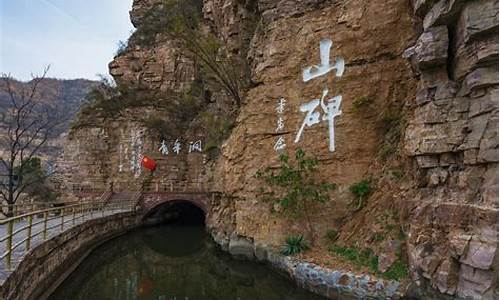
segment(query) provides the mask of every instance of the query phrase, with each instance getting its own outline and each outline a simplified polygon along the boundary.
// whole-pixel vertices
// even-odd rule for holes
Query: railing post
[[[73,205],[72,211],[73,217],[72,222],[74,227],[76,220],[76,210],[74,206]]]
[[[47,238],[47,230],[48,216],[48,212],[44,212],[44,222],[43,239],[46,240]]]
[[[13,225],[13,221],[9,221],[7,230],[8,236],[6,243],[6,251],[8,251],[8,256],[7,254],[6,261],[7,269],[10,270],[11,268],[12,249],[12,241]]]
[[[33,220],[33,215],[29,215],[28,220],[27,238],[26,243],[26,250],[27,252],[30,248],[31,244],[32,226]]]
[[[93,216],[93,208],[94,207],[90,206],[90,217],[92,220]]]

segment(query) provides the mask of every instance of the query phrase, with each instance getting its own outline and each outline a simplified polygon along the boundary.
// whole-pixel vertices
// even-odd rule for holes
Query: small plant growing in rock
[[[256,177],[263,180],[268,186],[269,192],[263,192],[263,200],[277,204],[282,208],[284,213],[294,218],[304,217],[308,227],[311,243],[314,244],[314,233],[312,215],[312,209],[318,204],[325,204],[329,199],[329,192],[335,188],[335,184],[320,182],[317,181],[318,165],[319,161],[315,158],[307,157],[305,153],[302,149],[297,149],[295,156],[295,160],[291,161],[288,155],[284,154],[280,156],[280,167],[275,171],[269,167],[262,171],[257,172]]]
[[[388,270],[382,274],[383,277],[390,280],[399,280],[408,276],[408,269],[405,263],[400,260],[395,261]]]
[[[329,248],[330,251],[339,255],[352,262],[359,267],[368,267],[372,272],[376,273],[378,269],[378,258],[371,249],[367,248],[361,251],[356,248],[345,247],[334,245]]]
[[[290,256],[296,255],[300,253],[304,252],[310,249],[310,248],[307,242],[304,238],[302,234],[297,236],[288,236],[285,241],[285,243],[281,252],[283,255]]]
[[[373,99],[367,96],[364,96],[360,97],[353,102],[353,110],[356,112],[360,111],[361,109],[366,107],[372,104],[373,103]]]
[[[366,200],[370,194],[371,194],[372,190],[371,184],[369,180],[363,180],[350,186],[350,190],[357,198],[357,203],[353,206],[355,206],[355,211],[357,211],[364,207]]]
[[[326,232],[325,237],[328,241],[333,242],[334,242],[338,239],[338,235],[339,235],[338,231],[333,229],[331,229]]]

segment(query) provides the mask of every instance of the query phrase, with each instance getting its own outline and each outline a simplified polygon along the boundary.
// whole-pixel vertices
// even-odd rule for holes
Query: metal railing
[[[73,203],[58,207],[47,208],[33,211],[6,219],[0,221],[0,226],[6,226],[6,234],[0,238],[0,244],[5,244],[5,251],[0,256],[0,261],[4,263],[6,269],[11,270],[14,250],[21,248],[22,253],[21,256],[28,252],[31,248],[35,238],[39,238],[43,241],[47,240],[53,232],[59,233],[64,231],[65,227],[69,228],[76,225],[77,222],[83,223],[87,219],[92,219],[100,214],[103,216],[112,214],[116,212],[130,211],[134,211],[136,206],[136,200],[113,202],[109,201],[110,195],[105,196],[104,193],[98,201],[93,201]],[[15,228],[16,224],[21,225]]]
[[[10,213],[12,217],[25,214],[30,212],[48,208],[54,208],[74,204],[81,203],[81,201],[60,202],[54,201],[56,202],[41,202],[33,201],[33,202],[9,204],[0,204],[0,211],[5,214],[0,214],[0,219],[4,219],[8,217],[4,216],[8,213]],[[113,194],[109,189],[101,194],[97,200],[105,202],[110,200]]]
[[[0,219],[5,219],[9,217],[5,216],[9,211],[12,217],[25,214],[26,213],[39,210],[57,207],[73,204],[79,203],[79,201],[73,201],[69,202],[34,202],[15,204],[4,204],[0,205],[0,210],[5,214],[0,216]]]

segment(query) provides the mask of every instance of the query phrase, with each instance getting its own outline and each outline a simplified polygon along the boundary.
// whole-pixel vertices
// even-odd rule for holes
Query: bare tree
[[[29,168],[29,162],[38,154],[49,139],[56,135],[58,127],[64,122],[67,115],[63,115],[43,100],[43,96],[39,90],[49,70],[49,65],[44,70],[42,75],[37,77],[32,75],[32,79],[27,85],[18,85],[10,75],[2,74],[0,78],[0,92],[4,94],[6,99],[0,103],[0,147],[3,152],[0,161],[2,172],[0,180],[0,198],[8,204],[7,212],[1,211],[5,216],[13,216],[13,206],[20,198],[28,187],[44,179],[39,177],[23,180],[23,176]]]

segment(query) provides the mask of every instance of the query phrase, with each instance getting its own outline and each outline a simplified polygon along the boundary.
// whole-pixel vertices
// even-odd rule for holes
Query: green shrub
[[[319,171],[317,167],[319,162],[316,158],[308,157],[302,149],[297,149],[295,156],[295,161],[290,161],[289,155],[283,154],[280,157],[280,167],[276,170],[269,167],[256,173],[255,177],[264,181],[271,191],[263,193],[262,200],[277,203],[283,208],[283,213],[295,218],[305,218],[311,241],[314,245],[314,231],[312,221],[312,210],[316,204],[325,204],[329,199],[329,192],[336,187],[334,184],[317,181],[317,175]]]
[[[290,256],[296,255],[300,253],[304,252],[310,249],[308,244],[306,241],[303,237],[303,235],[299,235],[297,236],[288,236],[285,241],[285,243],[281,252],[283,255]]]
[[[329,250],[343,257],[352,262],[359,267],[368,267],[372,272],[376,273],[378,270],[378,258],[371,249],[367,248],[361,251],[355,248],[343,247],[334,245],[329,248]]]
[[[365,267],[369,268],[371,272],[381,276],[386,279],[395,280],[399,280],[403,278],[408,276],[408,270],[406,265],[399,258],[386,272],[380,273],[378,270],[379,263],[378,260],[378,256],[375,255],[371,249],[367,248],[361,251],[355,248],[336,246],[338,245],[334,245],[329,248],[330,251],[339,255],[350,261],[355,265],[359,267]]]
[[[395,261],[392,265],[386,272],[382,273],[382,276],[387,279],[392,280],[399,280],[408,276],[408,270],[406,264],[400,260]]]
[[[328,229],[325,235],[325,238],[331,242],[333,242],[337,240],[339,235],[338,231],[334,230],[335,229],[330,229],[329,231]]]
[[[357,198],[357,203],[353,203],[354,208],[355,206],[355,211],[359,210],[365,206],[366,199],[367,199],[372,192],[372,188],[371,184],[369,180],[363,180],[350,186],[350,190]]]

